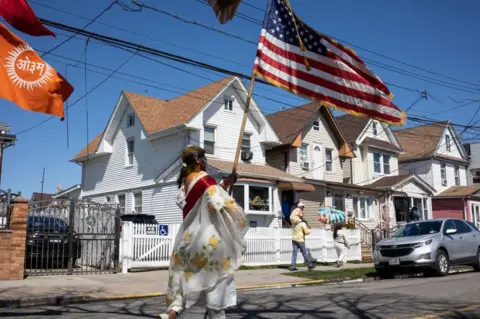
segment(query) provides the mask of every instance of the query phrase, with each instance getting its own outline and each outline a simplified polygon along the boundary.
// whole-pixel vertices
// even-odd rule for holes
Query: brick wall
[[[28,212],[28,201],[22,198],[17,198],[12,201],[12,209],[10,221],[10,229],[0,231],[0,280],[22,280],[24,276],[25,247]]]

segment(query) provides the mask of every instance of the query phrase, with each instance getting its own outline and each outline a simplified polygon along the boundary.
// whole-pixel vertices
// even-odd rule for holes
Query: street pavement
[[[238,293],[238,306],[227,311],[227,318],[391,318],[414,318],[418,319],[447,318],[480,318],[480,274],[471,272],[452,275],[440,278],[423,278],[388,280],[360,283],[338,284],[280,289],[244,291]],[[157,314],[164,311],[165,305],[163,298],[101,302],[54,307],[50,306],[21,309],[0,309],[0,318],[27,318],[31,319],[48,318],[65,318],[69,319],[90,318],[155,318]],[[180,318],[204,319],[205,309],[196,307],[191,309]]]

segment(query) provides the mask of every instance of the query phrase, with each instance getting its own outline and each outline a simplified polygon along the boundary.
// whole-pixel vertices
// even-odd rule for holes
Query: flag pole
[[[256,76],[253,72],[250,82],[250,84],[246,101],[243,116],[240,132],[238,140],[236,152],[232,170],[232,175],[235,175],[237,171],[241,151],[241,147],[245,130],[247,120],[253,91]],[[231,195],[233,191],[233,187],[234,183],[233,182],[229,190],[229,194]]]

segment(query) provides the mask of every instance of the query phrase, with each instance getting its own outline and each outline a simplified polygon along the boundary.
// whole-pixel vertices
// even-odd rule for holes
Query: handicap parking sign
[[[161,224],[159,226],[159,235],[162,236],[168,236],[169,232],[169,225]]]

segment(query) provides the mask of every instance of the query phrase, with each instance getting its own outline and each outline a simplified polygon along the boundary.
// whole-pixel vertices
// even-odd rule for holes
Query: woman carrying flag
[[[219,187],[216,181],[205,172],[207,160],[203,149],[197,146],[190,146],[182,153],[182,166],[178,180],[179,191],[177,197],[177,203],[183,210],[184,221],[179,230],[174,246],[169,269],[169,281],[166,299],[168,307],[168,314],[163,314],[159,317],[173,319],[181,312],[195,305],[207,307],[208,317],[217,319],[225,318],[225,309],[236,305],[236,288],[233,276],[234,271],[240,267],[246,247],[244,236],[247,230],[247,220],[244,212],[228,194],[227,190],[234,182],[235,176],[228,176]]]

